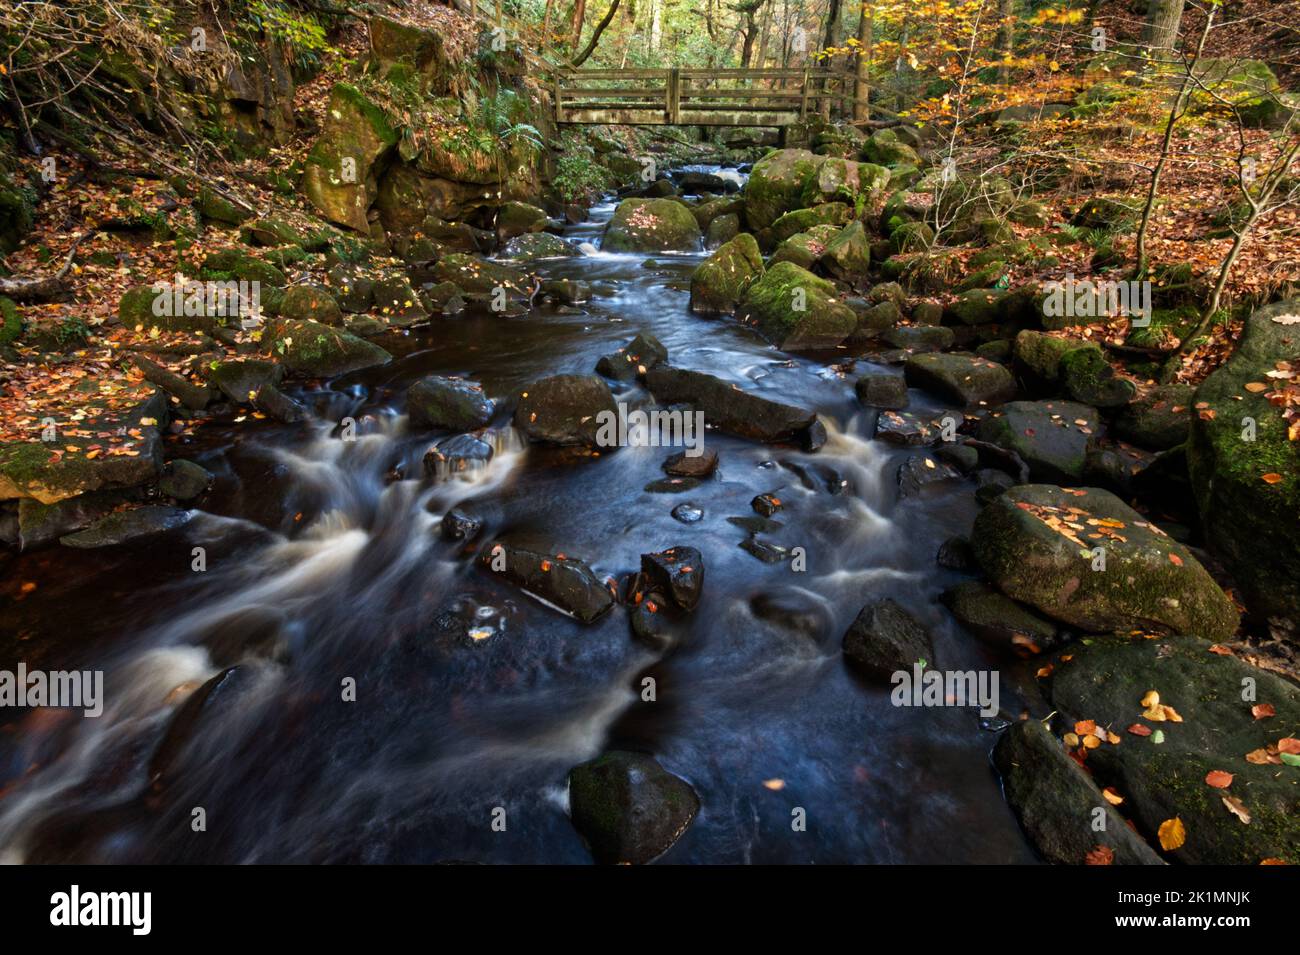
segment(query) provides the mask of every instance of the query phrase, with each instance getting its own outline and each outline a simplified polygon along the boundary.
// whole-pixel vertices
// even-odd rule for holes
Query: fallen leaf
[[[1250,824],[1251,817],[1244,804],[1239,798],[1231,796],[1223,796],[1222,801],[1226,808],[1236,816],[1244,824]]]
[[[1174,818],[1168,819],[1161,823],[1158,829],[1158,838],[1162,848],[1166,851],[1175,851],[1185,843],[1186,833],[1184,825],[1179,817],[1175,816]]]
[[[1085,855],[1085,864],[1092,866],[1107,866],[1113,864],[1114,852],[1109,846],[1099,845]]]
[[[1206,775],[1205,780],[1206,784],[1214,788],[1218,788],[1222,789],[1227,788],[1233,783],[1234,775],[1222,770],[1212,770]]]
[[[1257,704],[1251,708],[1252,714],[1256,720],[1260,720],[1273,717],[1276,715],[1274,706],[1271,704]]]

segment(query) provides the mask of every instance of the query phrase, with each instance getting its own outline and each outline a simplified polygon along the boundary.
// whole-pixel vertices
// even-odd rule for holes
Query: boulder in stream
[[[745,232],[720,247],[701,264],[691,276],[690,293],[690,306],[693,311],[705,314],[731,314],[753,282],[762,276],[764,271],[763,260],[753,236]]]
[[[681,837],[700,809],[699,798],[687,782],[665,770],[653,757],[638,753],[614,751],[574,768],[569,774],[569,799],[571,816],[575,827],[587,842],[597,862],[605,864],[644,864],[663,854]]]
[[[701,230],[691,210],[681,203],[670,199],[626,199],[620,203],[606,228],[601,246],[605,252],[698,252],[702,239]]]
[[[614,597],[609,586],[598,578],[586,563],[581,560],[559,554],[549,554],[497,542],[485,550],[479,559],[482,566],[542,601],[585,624],[594,622],[610,610],[614,604]]]
[[[602,429],[608,421],[617,420],[618,408],[607,384],[597,375],[556,375],[534,382],[520,392],[513,419],[514,425],[532,441],[567,446],[601,447],[612,451],[618,444],[602,443]]]
[[[905,671],[910,673],[913,665],[933,666],[934,652],[930,635],[918,621],[892,599],[882,598],[863,607],[843,638],[843,654],[852,665],[869,676],[888,682],[896,672]]]
[[[486,396],[480,383],[465,379],[431,375],[418,380],[410,386],[407,392],[407,404],[411,425],[416,428],[455,431],[469,431],[484,427],[488,424],[495,410],[495,404]]]
[[[781,262],[769,269],[747,288],[738,312],[757,326],[761,334],[782,349],[792,351],[826,349],[836,347],[853,333],[859,322],[855,313],[837,298],[833,284],[790,262]]]
[[[800,442],[807,450],[817,450],[825,441],[825,431],[813,412],[766,398],[743,390],[729,382],[709,374],[660,364],[646,374],[646,386],[658,401],[664,404],[687,403],[704,413],[706,426],[749,439],[767,442]]]

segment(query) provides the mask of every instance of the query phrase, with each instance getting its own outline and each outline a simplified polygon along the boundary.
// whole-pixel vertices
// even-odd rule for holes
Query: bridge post
[[[681,78],[679,68],[673,67],[668,71],[666,97],[666,118],[668,123],[672,125],[678,124],[680,119]]]
[[[563,122],[563,112],[561,96],[562,88],[561,71],[557,68],[554,73],[553,93],[554,103],[555,122],[557,126]]]
[[[800,114],[800,122],[806,122],[809,102],[809,70],[805,68],[802,79]]]

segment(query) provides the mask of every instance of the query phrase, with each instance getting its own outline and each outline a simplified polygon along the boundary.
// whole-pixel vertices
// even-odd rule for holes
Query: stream
[[[0,721],[0,862],[382,862],[589,863],[592,858],[566,815],[568,770],[612,747],[645,751],[696,788],[703,808],[664,863],[1020,863],[1035,859],[1002,795],[988,755],[996,737],[974,708],[895,708],[887,685],[868,683],[845,666],[839,641],[864,603],[891,596],[930,629],[944,669],[1000,669],[1002,711],[1015,717],[1033,669],[994,656],[953,622],[936,597],[961,577],[934,562],[945,539],[968,532],[978,509],[970,482],[949,480],[899,501],[896,469],[913,452],[871,439],[875,413],[859,405],[849,376],[822,360],[784,355],[739,322],[690,314],[686,287],[703,254],[618,255],[601,253],[537,263],[541,277],[583,279],[595,292],[582,310],[538,305],[528,316],[452,318],[381,341],[396,357],[390,365],[292,392],[313,413],[306,425],[226,418],[172,439],[171,456],[193,459],[217,479],[184,529],[111,549],[81,551],[56,546],[13,557],[3,571],[37,588],[0,612],[0,668],[102,669],[106,711],[96,720],[68,710],[3,710]],[[592,458],[525,443],[509,426],[509,395],[548,374],[585,373],[642,330],[658,337],[673,365],[707,372],[820,414],[830,439],[815,455],[708,432],[704,444],[721,458],[715,477],[682,493],[647,492],[673,448],[630,447]],[[636,572],[642,554],[686,544],[700,550],[708,571],[702,599],[675,651],[659,654],[633,638],[622,606],[586,627],[484,571],[472,556],[500,536],[584,559],[602,579]],[[427,374],[471,376],[498,402],[489,465],[431,483],[420,468],[431,435],[410,432],[403,407],[405,388]],[[771,491],[785,503],[767,542],[806,551],[806,570],[762,562],[739,546],[749,533],[726,518],[754,516],[750,500]],[[486,522],[473,546],[442,538],[439,522],[456,505]],[[209,695],[199,719],[168,730],[186,693],[237,663]],[[596,245],[614,205],[602,204],[564,237]],[[618,402],[647,399],[636,382],[611,384]],[[912,390],[910,410],[938,410],[933,399]],[[691,524],[672,515],[684,503],[703,513]],[[641,699],[644,678],[654,677],[655,701]],[[194,547],[204,548],[206,570],[192,570]],[[355,420],[355,440],[343,440],[342,419]],[[796,809],[805,810],[806,830],[791,826]],[[346,680],[355,680],[355,701],[343,700]]]

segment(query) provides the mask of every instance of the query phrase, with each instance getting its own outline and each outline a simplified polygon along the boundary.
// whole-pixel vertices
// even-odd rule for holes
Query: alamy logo
[[[999,673],[995,671],[941,671],[926,667],[919,662],[913,664],[911,671],[901,670],[894,672],[890,678],[895,687],[891,693],[891,703],[898,707],[978,706],[981,717],[994,717],[999,711]]]
[[[260,281],[196,281],[177,274],[174,283],[156,282],[151,288],[154,294],[152,312],[155,317],[238,317],[246,328],[261,324]]]
[[[1150,281],[1109,281],[1077,280],[1070,273],[1065,279],[1046,283],[1044,290],[1046,294],[1043,304],[1044,316],[1092,319],[1113,317],[1122,313],[1130,316],[1132,327],[1147,327],[1150,323],[1152,312],[1152,285]]]
[[[81,708],[85,717],[98,718],[103,713],[103,671],[29,671],[24,663],[19,663],[16,671],[0,670],[0,706]]]
[[[68,892],[56,892],[51,897],[50,924],[56,926],[130,926],[134,935],[148,935],[151,930],[151,892],[82,892],[75,883]]]
[[[703,455],[704,415],[703,411],[665,410],[628,410],[627,404],[619,402],[616,411],[601,411],[596,416],[597,425],[596,444],[601,447],[684,447],[686,457],[693,458]]]

